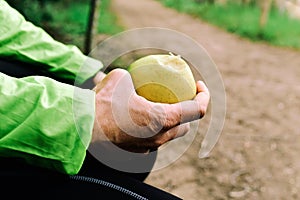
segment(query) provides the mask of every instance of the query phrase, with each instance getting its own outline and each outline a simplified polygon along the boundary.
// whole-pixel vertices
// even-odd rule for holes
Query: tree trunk
[[[263,29],[264,28],[266,24],[268,19],[269,13],[271,6],[272,0],[264,0],[263,3],[262,1],[260,5],[261,9],[261,13],[259,23],[261,29]]]
[[[101,0],[91,0],[90,3],[90,8],[89,15],[88,24],[86,32],[85,41],[85,54],[88,55],[93,47],[94,47],[94,38],[97,33],[98,27],[99,13],[100,15],[100,8]]]

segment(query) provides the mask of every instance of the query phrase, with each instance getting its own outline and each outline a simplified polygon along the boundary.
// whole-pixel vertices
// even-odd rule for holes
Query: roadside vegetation
[[[26,19],[43,28],[52,36],[56,39],[65,43],[69,44],[73,44],[77,46],[82,50],[84,49],[84,42],[85,34],[87,29],[90,5],[90,0],[76,0],[78,1],[65,0],[7,0],[8,4],[9,3],[24,15]],[[110,9],[110,0],[101,0],[99,19],[97,28],[97,32],[100,34],[111,35],[116,33],[122,31],[122,27],[118,26],[116,22],[116,18],[113,14]]]
[[[212,3],[212,1],[186,0],[158,0],[166,6],[191,15],[195,16],[235,34],[248,38],[254,41],[265,41],[273,45],[295,48],[300,50],[300,20],[291,18],[286,12],[280,12],[276,6],[272,5],[268,13],[268,19],[265,25],[262,28],[259,22],[261,9],[256,3],[252,3],[246,4],[229,1],[225,4]]]

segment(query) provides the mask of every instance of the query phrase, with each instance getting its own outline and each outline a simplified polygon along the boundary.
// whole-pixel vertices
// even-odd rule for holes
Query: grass
[[[253,5],[244,5],[229,3],[226,5],[221,5],[205,3],[198,3],[194,0],[158,0],[166,6],[173,8],[181,12],[184,12],[200,18],[204,20],[228,31],[255,41],[265,41],[273,45],[300,49],[300,20],[290,19],[287,15],[279,13],[274,7],[270,12],[268,22],[262,30],[259,26],[259,21],[260,11],[258,7]]]
[[[88,20],[89,4],[84,2],[78,2],[74,1],[73,3],[64,8],[62,13],[62,6],[59,2],[55,4],[49,4],[48,9],[52,10],[53,22],[54,23],[60,24],[61,27],[63,27],[64,32],[70,33],[71,32],[75,34],[84,34]],[[106,34],[114,34],[122,30],[116,23],[116,18],[110,11],[110,0],[101,0],[100,13],[98,25],[98,32]]]
[[[46,7],[46,11],[51,14],[50,19],[46,23],[46,25],[52,29],[52,35],[63,42],[77,45],[81,49],[83,49],[84,38],[88,21],[89,7],[88,1],[73,1],[72,3],[65,5],[62,0],[57,2],[48,3]],[[110,0],[102,0],[101,2],[99,19],[98,24],[98,33],[101,34],[112,35],[119,32],[123,30],[122,27],[117,24],[116,16],[111,12],[110,7]],[[41,23],[45,26],[45,20]]]

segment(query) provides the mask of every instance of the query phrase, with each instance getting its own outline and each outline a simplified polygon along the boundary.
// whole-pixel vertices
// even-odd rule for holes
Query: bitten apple
[[[179,55],[175,55],[171,54],[160,54],[148,55],[138,59],[129,65],[128,70],[131,75],[136,91],[138,95],[142,96],[148,100],[155,102],[166,103],[174,103],[186,100],[190,100],[194,98],[196,94],[196,83],[190,67],[186,61]]]

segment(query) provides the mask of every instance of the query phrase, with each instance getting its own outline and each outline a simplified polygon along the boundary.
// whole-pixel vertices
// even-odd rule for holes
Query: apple
[[[127,69],[130,74],[132,78],[135,89],[138,95],[142,96],[148,100],[155,102],[166,103],[175,103],[180,102],[186,100],[190,100],[194,98],[196,94],[196,83],[190,67],[186,61],[179,55],[175,55],[171,54],[157,54],[149,55],[142,57],[131,63]]]

